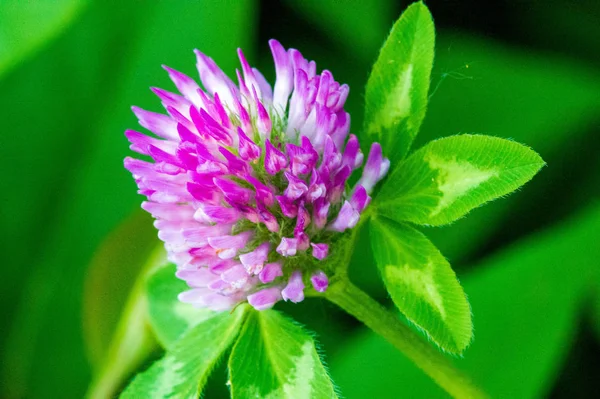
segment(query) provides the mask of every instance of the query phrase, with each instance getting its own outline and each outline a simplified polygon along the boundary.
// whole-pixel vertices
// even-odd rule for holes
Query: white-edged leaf
[[[380,218],[373,218],[371,228],[371,242],[376,261],[386,287],[398,309],[413,323],[427,334],[429,338],[446,351],[453,353],[461,353],[471,341],[472,335],[471,311],[464,292],[449,263],[431,242],[421,233],[409,226]]]
[[[487,202],[510,193],[529,181],[545,164],[541,157],[528,147],[509,140],[483,135],[469,135],[465,134],[440,139],[431,142],[408,157],[388,178],[377,199],[377,212],[395,220],[427,225],[443,225],[459,219],[471,210]]]
[[[289,398],[298,399],[324,399],[337,398],[334,387],[318,355],[313,338],[301,327],[273,310],[251,312],[234,347],[229,362],[232,399],[260,398],[269,399]]]
[[[431,15],[423,2],[410,5],[394,25],[390,34],[383,46],[367,82],[365,98],[365,130],[373,140],[381,143],[385,156],[391,159],[392,167],[406,155],[414,138],[417,134],[426,112],[431,70],[433,65],[435,32]]]
[[[201,393],[209,375],[219,358],[230,346],[238,333],[246,315],[247,305],[241,305],[233,313],[221,312],[199,324],[183,335],[167,352],[164,357],[156,362],[145,371],[137,375],[121,395],[121,399],[159,398],[188,399],[197,397]]]
[[[148,313],[149,321],[158,340],[164,348],[169,348],[188,330],[203,321],[214,316],[215,312],[205,308],[197,308],[190,304],[184,303],[178,300],[178,294],[189,289],[186,283],[175,276],[176,266],[172,264],[166,266],[156,270],[148,279],[147,283]]]

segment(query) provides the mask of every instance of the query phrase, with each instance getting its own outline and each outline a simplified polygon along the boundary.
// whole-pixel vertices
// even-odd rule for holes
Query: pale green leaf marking
[[[314,349],[313,344],[307,341],[302,348],[302,355],[293,359],[296,364],[296,368],[293,374],[288,377],[288,382],[281,387],[281,390],[273,391],[265,396],[260,396],[260,387],[253,385],[249,389],[253,394],[247,397],[252,397],[268,399],[288,398],[301,399],[313,399],[313,390],[311,384],[304,383],[311,380],[315,364],[315,360],[312,352]]]
[[[444,161],[431,154],[425,159],[431,168],[438,171],[436,182],[437,182],[438,188],[442,195],[436,208],[431,211],[430,216],[435,217],[443,210],[453,204],[455,200],[462,196],[467,194],[470,190],[477,188],[482,183],[499,174],[495,169],[482,170],[467,162],[459,162],[454,159],[449,161]]]
[[[296,368],[295,372],[289,380],[289,382],[283,385],[283,391],[286,397],[292,397],[300,399],[312,399],[312,385],[305,382],[311,381],[314,372],[315,364],[315,357],[313,356],[314,344],[309,341],[303,345],[301,356],[295,358]]]
[[[317,353],[314,341],[302,328],[273,310],[259,312],[254,310],[250,315],[234,347],[229,361],[230,379],[232,398],[262,398],[271,399],[288,398],[301,399],[324,398],[336,398],[335,390]]]
[[[162,359],[156,362],[147,370],[137,375],[125,390],[120,397],[126,399],[151,398],[167,398],[180,399],[197,398],[201,393],[209,375],[217,361],[233,342],[238,333],[246,315],[247,305],[241,305],[231,314],[225,312],[219,313],[192,328],[173,344]]]
[[[489,136],[477,135],[458,135],[432,141],[408,157],[390,175],[375,202],[377,212],[395,221],[406,221],[426,225],[443,225],[459,219],[473,209],[487,202],[512,192],[530,180],[545,164],[541,157],[528,147],[512,141]]]
[[[387,281],[403,281],[409,288],[412,292],[419,296],[430,305],[434,309],[438,311],[442,319],[446,319],[446,313],[442,297],[434,280],[433,275],[435,271],[433,263],[428,263],[423,270],[411,268],[411,265],[407,264],[401,267],[390,265],[385,266],[384,271],[384,276]]]
[[[391,129],[398,120],[408,117],[410,113],[411,101],[409,93],[412,87],[412,78],[413,66],[412,64],[408,64],[405,70],[399,75],[397,84],[392,88],[390,93],[385,100],[384,106],[380,109],[375,118],[381,125],[385,129]],[[377,124],[371,124],[369,127],[369,133],[376,133],[378,128]]]
[[[178,386],[185,382],[185,377],[181,372],[185,365],[181,362],[176,361],[175,357],[169,356],[165,356],[165,357],[156,369],[150,369],[153,373],[152,395],[157,398],[166,398],[172,391],[172,386]],[[121,397],[127,397],[127,391]]]
[[[469,35],[439,35],[436,46],[435,70],[442,73],[461,68],[460,72],[472,78],[464,80],[444,79],[428,106],[427,114],[417,140],[423,144],[433,139],[459,132],[475,132],[485,130],[499,136],[506,136],[517,142],[525,143],[545,158],[551,168],[541,170],[547,182],[565,174],[563,163],[573,164],[560,156],[566,155],[560,147],[580,142],[569,151],[573,160],[586,143],[582,138],[589,131],[580,127],[590,121],[597,120],[600,88],[600,79],[595,78],[598,71],[576,62],[564,62],[560,57],[541,55],[534,57],[510,47]],[[500,201],[471,213],[469,217],[452,224],[451,229],[432,229],[426,233],[445,255],[451,259],[462,259],[489,239],[506,217],[513,211],[512,206],[518,206],[538,195],[543,188],[536,183],[536,187],[526,187],[513,198]],[[550,161],[552,154],[561,161],[559,166]],[[563,190],[558,196],[562,199],[571,196]],[[588,185],[581,184],[579,189],[586,190]],[[553,95],[540,95],[543,91]],[[594,186],[600,189],[600,182]]]
[[[365,97],[365,121],[364,128],[374,141],[378,141],[382,144],[384,155],[390,158],[393,167],[406,155],[414,138],[417,134],[426,112],[431,70],[433,65],[435,32],[433,22],[428,9],[423,3],[419,2],[408,7],[395,24],[382,48],[367,82]]]
[[[377,217],[372,220],[371,242],[377,265],[382,273],[383,280],[390,295],[396,306],[413,324],[426,333],[428,337],[444,350],[453,353],[461,353],[472,339],[472,325],[470,308],[463,290],[449,264],[443,256],[425,236],[411,227]]]

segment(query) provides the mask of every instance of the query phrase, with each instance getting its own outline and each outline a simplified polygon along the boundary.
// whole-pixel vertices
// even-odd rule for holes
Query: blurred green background
[[[174,88],[159,65],[166,64],[195,77],[193,47],[210,55],[231,75],[237,66],[235,48],[242,47],[251,61],[271,80],[274,74],[267,39],[276,38],[287,47],[294,47],[352,87],[347,109],[353,116],[353,132],[360,132],[363,91],[368,72],[392,24],[408,3],[391,1],[162,1],[0,0],[0,106],[3,124],[1,140],[0,241],[3,256],[0,279],[1,398],[82,398],[93,371],[104,354],[125,299],[143,260],[158,242],[149,218],[138,211],[141,200],[130,175],[122,168],[122,160],[129,152],[123,130],[137,127],[131,104],[158,111],[161,106],[148,87]],[[600,397],[600,35],[600,1],[427,1],[436,22],[437,46],[429,111],[415,146],[437,137],[473,132],[511,138],[535,148],[549,164],[520,192],[478,210],[449,227],[425,231],[454,265],[473,306],[475,342],[455,364],[471,373],[476,381],[495,398],[551,398]],[[331,374],[345,398],[444,398],[444,394],[389,345],[330,304],[309,299],[300,306],[277,305],[316,332]],[[384,303],[390,303],[376,274],[365,230],[351,266],[353,280]],[[213,376],[206,398],[225,397],[226,370],[222,366]]]

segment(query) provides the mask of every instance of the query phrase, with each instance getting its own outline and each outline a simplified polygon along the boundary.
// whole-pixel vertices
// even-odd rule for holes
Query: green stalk
[[[147,301],[145,290],[147,277],[153,270],[166,263],[164,249],[160,245],[152,254],[144,266],[130,293],[122,314],[117,326],[109,348],[101,367],[95,374],[86,394],[86,399],[102,399],[115,397],[130,376],[149,356],[158,346],[147,320]]]
[[[418,367],[430,377],[441,387],[455,398],[471,398],[476,399],[487,398],[486,394],[473,384],[469,377],[455,367],[451,361],[425,340],[407,326],[392,312],[387,309],[353,284],[347,279],[343,279],[332,282],[325,294],[326,298],[340,307],[380,335],[397,348]]]

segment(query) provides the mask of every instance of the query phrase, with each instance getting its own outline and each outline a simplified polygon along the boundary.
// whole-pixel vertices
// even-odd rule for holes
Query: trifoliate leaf
[[[471,311],[464,292],[448,262],[432,243],[421,233],[409,226],[380,218],[373,218],[371,232],[371,241],[376,261],[386,287],[398,309],[413,323],[427,334],[429,338],[446,351],[453,353],[461,353],[471,341],[472,333]]]
[[[229,362],[232,399],[261,398],[277,399],[281,398],[306,399],[324,399],[337,398],[333,385],[318,355],[313,338],[299,326],[273,310],[251,312],[232,352]]]
[[[433,141],[411,155],[391,174],[377,198],[377,212],[398,221],[406,221],[428,225],[441,225],[449,223],[463,216],[471,210],[487,202],[512,192],[530,180],[545,164],[539,155],[529,148],[516,142],[489,136],[477,135],[459,135]]]
[[[420,2],[409,6],[395,24],[379,55],[368,80],[366,88],[365,111],[365,130],[373,140],[381,143],[385,156],[389,158],[393,168],[407,153],[411,144],[419,129],[426,111],[431,70],[433,65],[435,32],[431,15],[425,5]]]
[[[247,307],[242,305],[232,313],[222,312],[196,326],[183,335],[167,352],[163,358],[153,364],[150,368],[136,376],[120,397],[124,399],[155,398],[188,399],[197,397],[202,391],[208,377],[214,366],[223,353],[228,349],[237,335],[244,319]]]

